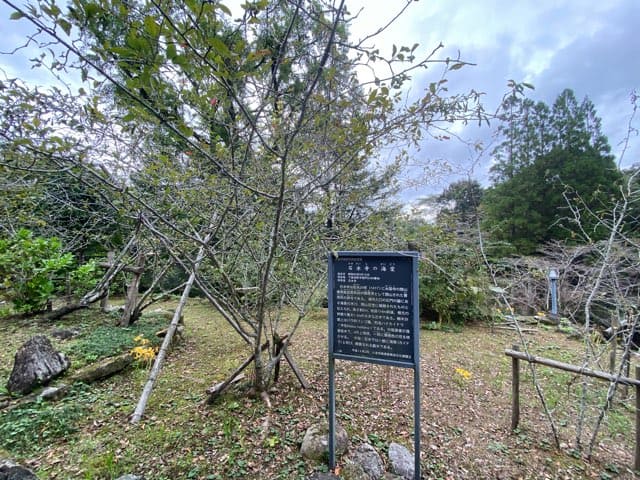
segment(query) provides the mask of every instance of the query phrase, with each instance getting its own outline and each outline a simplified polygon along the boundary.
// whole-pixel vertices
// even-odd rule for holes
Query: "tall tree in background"
[[[551,109],[542,103],[534,104],[530,100],[517,98],[509,100],[519,106],[517,116],[507,116],[508,122],[500,131],[506,137],[496,150],[496,163],[493,168],[495,185],[487,191],[483,201],[484,226],[495,239],[508,241],[524,252],[531,252],[538,244],[554,239],[570,239],[576,234],[572,232],[573,215],[569,205],[578,201],[582,206],[597,211],[608,209],[611,201],[615,200],[620,174],[616,167],[606,138],[601,131],[601,123],[590,100],[586,98],[578,104],[572,91],[567,89],[560,94]],[[595,238],[599,235],[598,224],[584,225],[592,230]]]
[[[478,215],[478,211],[483,195],[483,188],[477,180],[460,180],[449,185],[437,199],[438,203],[445,205],[442,212],[456,215],[458,221],[467,224],[475,222]]]

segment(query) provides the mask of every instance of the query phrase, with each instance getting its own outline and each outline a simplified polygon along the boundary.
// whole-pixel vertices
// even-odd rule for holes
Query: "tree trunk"
[[[133,275],[133,277],[127,291],[127,299],[123,314],[122,315],[119,322],[119,326],[125,327],[134,323],[137,318],[134,314],[137,306],[138,294],[141,277],[144,270],[145,258],[144,252],[139,251],[136,260],[136,271]]]
[[[108,313],[110,309],[109,302],[109,286],[107,286],[105,295],[102,298],[100,304],[100,308],[103,313]],[[111,249],[107,254],[107,260],[109,265],[113,265],[115,257],[115,252]]]

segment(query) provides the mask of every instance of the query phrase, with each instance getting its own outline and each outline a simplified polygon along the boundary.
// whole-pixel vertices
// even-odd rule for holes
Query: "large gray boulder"
[[[328,459],[329,452],[328,445],[329,429],[327,420],[313,425],[308,428],[303,439],[300,452],[302,456],[306,459],[314,461],[322,461]],[[335,433],[335,452],[336,456],[342,455],[346,451],[348,444],[348,436],[346,430],[336,422]]]
[[[15,393],[26,394],[31,392],[37,387],[45,384],[65,371],[69,368],[70,363],[64,354],[56,351],[47,337],[43,335],[38,335],[33,337],[23,344],[15,354],[14,365],[7,384],[7,388],[10,392]]]
[[[414,480],[415,464],[415,456],[407,448],[399,444],[392,442],[389,446],[388,454],[391,472],[394,474],[399,476],[406,480]]]
[[[0,480],[38,480],[38,477],[30,470],[7,459],[0,459]]]
[[[373,446],[367,443],[363,443],[357,447],[357,448],[350,456],[352,462],[362,467],[362,469],[370,480],[380,480],[384,474],[384,467],[383,462],[380,456]]]

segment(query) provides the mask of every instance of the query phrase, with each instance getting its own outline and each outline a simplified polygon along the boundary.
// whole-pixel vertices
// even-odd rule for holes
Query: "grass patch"
[[[155,332],[165,327],[167,323],[166,319],[146,317],[129,327],[99,326],[91,330],[64,350],[74,362],[81,364],[87,364],[104,358],[122,353],[136,346],[134,339],[140,335],[149,340],[151,345],[155,346],[160,344],[160,339],[155,336]]]
[[[0,414],[0,443],[8,452],[18,455],[31,455],[50,445],[58,439],[74,434],[78,429],[77,424],[83,418],[88,410],[83,406],[91,403],[92,396],[87,387],[77,387],[64,401],[57,403],[50,403],[42,401],[31,402]]]

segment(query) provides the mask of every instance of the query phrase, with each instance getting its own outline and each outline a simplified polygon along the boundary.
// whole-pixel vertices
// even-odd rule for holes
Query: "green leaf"
[[[174,60],[177,54],[177,50],[175,44],[171,43],[167,45],[166,53],[167,59],[171,60],[172,61]]]
[[[464,63],[454,63],[450,68],[450,70],[458,70],[464,66]]]
[[[67,21],[61,18],[56,21],[56,22],[63,30],[67,35],[70,35],[71,28],[71,24]]]
[[[159,36],[160,32],[160,27],[156,22],[154,18],[150,16],[146,16],[144,19],[144,24],[145,30],[150,36],[154,38]]]
[[[217,7],[225,13],[230,16],[232,15],[232,13],[230,9],[228,7],[223,4],[218,4]]]
[[[215,37],[211,39],[211,47],[217,51],[220,55],[227,57],[231,54],[227,46],[223,41],[216,37]]]
[[[93,2],[92,2],[90,3],[89,3],[84,6],[85,12],[86,15],[88,19],[94,16],[99,13],[100,9],[99,5]]]
[[[186,137],[191,137],[193,134],[193,129],[192,129],[186,125],[183,124],[178,126],[178,130]]]
[[[13,20],[18,20],[24,17],[24,15],[23,13],[18,11],[14,11],[10,16],[10,19]]]

